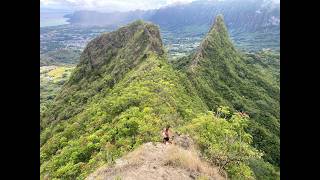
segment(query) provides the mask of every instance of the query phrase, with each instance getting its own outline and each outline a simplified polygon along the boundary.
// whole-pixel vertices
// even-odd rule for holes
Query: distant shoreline
[[[69,13],[63,12],[40,12],[40,28],[45,27],[56,26],[61,25],[70,24],[69,19],[70,18],[65,17],[66,14],[70,14]]]
[[[63,25],[70,24],[67,20],[61,19],[53,19],[55,20],[50,20],[50,22],[41,22],[40,20],[40,28],[49,27]]]

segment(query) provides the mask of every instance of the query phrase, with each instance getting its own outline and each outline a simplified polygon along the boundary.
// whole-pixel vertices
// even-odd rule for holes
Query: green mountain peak
[[[201,43],[196,52],[194,55],[194,57],[190,67],[193,72],[199,64],[201,64],[202,59],[208,59],[208,58],[212,60],[217,61],[225,59],[221,57],[230,56],[238,56],[238,55],[235,48],[230,39],[229,36],[227,29],[224,23],[223,17],[222,15],[218,15],[206,36]]]
[[[213,24],[212,27],[211,27],[209,32],[213,31],[217,31],[224,34],[227,34],[227,29],[225,25],[223,15],[220,14],[216,16]]]
[[[109,74],[116,79],[120,79],[123,75],[125,73],[143,61],[150,53],[154,53],[160,56],[164,55],[164,50],[158,26],[138,20],[126,26],[122,27],[115,31],[103,34],[89,42],[82,54],[80,58],[80,62],[74,74],[71,78],[70,83],[76,83],[84,77],[89,77],[93,74],[97,75],[97,74],[101,75],[105,73]]]
[[[258,134],[266,139],[266,143],[260,143],[259,137],[252,140],[258,147],[266,153],[265,158],[270,162],[275,163],[279,163],[279,124],[280,120],[279,113],[279,85],[273,81],[267,78],[253,66],[248,62],[248,58],[243,54],[236,50],[230,39],[226,28],[224,24],[222,16],[217,16],[212,27],[200,45],[197,51],[186,58],[182,58],[180,61],[182,68],[186,69],[189,78],[197,90],[200,97],[210,109],[215,109],[222,104],[230,107],[238,111],[244,111],[248,113],[252,119],[252,126],[250,126],[250,131]],[[273,150],[268,146],[273,143]],[[183,64],[182,61],[187,63]],[[271,126],[274,128],[269,128]]]
[[[81,58],[83,63],[88,63],[94,68],[98,67],[104,64],[109,63],[111,58],[116,57],[121,59],[125,58],[129,61],[134,61],[140,58],[136,55],[142,55],[150,51],[154,52],[157,54],[161,55],[164,53],[163,46],[160,35],[159,28],[152,24],[146,23],[140,20],[134,22],[115,31],[109,33],[105,33],[98,37],[94,39],[88,44],[83,53]]]
[[[155,25],[139,20],[112,32],[104,33],[91,41],[90,41],[84,50],[80,57],[80,61],[67,82],[57,96],[55,102],[50,109],[49,116],[45,115],[46,123],[63,120],[73,116],[82,110],[82,108],[75,108],[75,106],[82,107],[93,96],[104,88],[111,88],[124,77],[124,75],[147,59],[152,55],[161,57],[165,55],[164,49],[160,35],[159,28]],[[80,91],[80,89],[87,89],[84,96],[67,94],[71,91]],[[70,104],[65,109],[61,108],[59,104],[67,104]],[[78,99],[77,102],[72,105],[70,103],[74,98]]]

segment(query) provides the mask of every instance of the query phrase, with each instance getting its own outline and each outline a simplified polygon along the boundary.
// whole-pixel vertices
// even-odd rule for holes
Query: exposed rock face
[[[173,142],[174,144],[179,146],[185,149],[189,149],[193,148],[193,141],[189,136],[185,135],[181,135],[176,133],[177,134],[174,134],[173,138]]]
[[[152,24],[145,23],[141,21],[135,21],[135,22],[127,26],[121,28],[116,31],[108,33],[103,34],[90,42],[85,49],[82,55],[83,61],[89,61],[93,68],[97,68],[103,64],[109,63],[111,59],[117,56],[120,58],[126,59],[129,63],[135,63],[141,53],[143,56],[143,52],[149,50],[158,54],[161,55],[164,53],[163,49],[163,45],[160,36],[159,28]],[[125,50],[126,53],[122,54]]]

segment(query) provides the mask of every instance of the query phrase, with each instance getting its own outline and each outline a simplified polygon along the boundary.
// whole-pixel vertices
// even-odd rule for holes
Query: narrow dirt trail
[[[127,180],[191,180],[198,179],[201,177],[206,177],[206,179],[219,180],[226,179],[218,173],[218,168],[210,165],[200,159],[197,152],[186,138],[183,139],[180,139],[176,145],[173,144],[167,145],[160,143],[146,143],[132,152],[121,158],[116,161],[115,165],[110,167],[106,166],[102,167],[87,177],[87,180],[112,180],[116,179]]]

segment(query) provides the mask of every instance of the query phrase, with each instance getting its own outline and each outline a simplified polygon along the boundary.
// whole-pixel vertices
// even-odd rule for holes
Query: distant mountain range
[[[91,26],[107,26],[115,29],[138,19],[148,21],[160,26],[161,34],[164,39],[164,43],[168,45],[168,41],[172,41],[179,44],[183,41],[189,38],[196,38],[191,40],[193,42],[199,42],[195,39],[202,39],[209,30],[215,16],[221,13],[224,17],[226,26],[230,34],[232,40],[239,49],[247,51],[259,51],[265,48],[279,51],[280,47],[280,3],[277,3],[272,0],[227,0],[223,1],[217,0],[200,0],[185,4],[177,4],[157,9],[144,11],[140,10],[125,12],[113,12],[105,13],[93,11],[77,11],[71,14],[65,15],[69,22],[74,25]]]
[[[123,25],[138,19],[142,19],[157,24],[162,28],[168,29],[187,28],[191,26],[204,26],[206,30],[209,28],[213,21],[212,17],[214,17],[218,14],[224,14],[226,25],[231,32],[234,28],[235,29],[247,32],[264,31],[262,32],[271,31],[279,31],[280,25],[280,4],[270,0],[228,0],[222,1],[214,0],[208,1],[196,1],[186,4],[179,4],[165,7],[153,10],[145,10],[147,11],[140,10],[125,12],[120,12],[104,13],[93,11],[77,11],[72,14],[69,14],[64,17],[69,18],[69,22],[73,24],[106,26],[104,25],[119,26]]]

